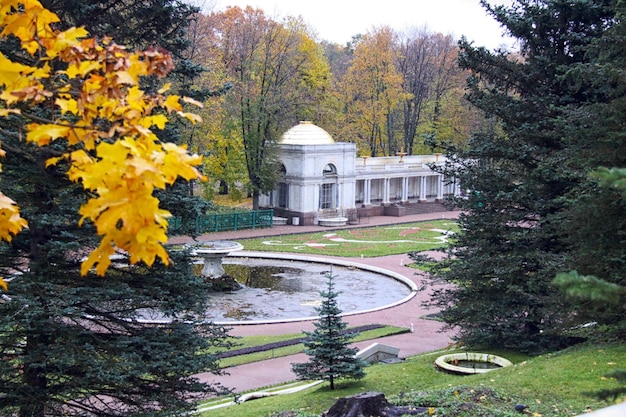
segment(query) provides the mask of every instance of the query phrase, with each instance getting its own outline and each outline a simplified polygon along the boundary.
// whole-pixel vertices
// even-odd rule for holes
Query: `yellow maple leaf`
[[[78,62],[69,64],[65,72],[66,75],[71,78],[84,77],[93,71],[99,69],[102,65],[101,63],[89,60],[85,60]]]
[[[146,103],[144,99],[144,93],[138,86],[134,86],[128,89],[126,100],[130,108],[143,112],[146,107]]]
[[[56,57],[62,51],[79,44],[79,39],[89,36],[87,30],[81,27],[81,28],[72,27],[67,30],[58,33],[51,39],[44,43],[46,50],[46,55],[49,57]]]
[[[18,2],[21,7],[14,7],[15,10],[21,10],[16,13],[7,13],[3,20],[4,28],[0,35],[4,37],[12,34],[21,40],[22,47],[32,55],[41,48],[39,41],[49,38],[54,32],[49,25],[60,21],[57,15],[43,7],[39,1],[35,0]]]
[[[62,126],[54,124],[39,124],[33,123],[28,125],[28,131],[26,137],[27,141],[36,143],[40,146],[48,145],[53,140],[59,138],[68,136],[69,132],[71,128],[68,126]]]
[[[160,129],[164,129],[166,124],[168,120],[166,116],[162,114],[155,115],[149,116],[143,118],[139,121],[140,125],[144,127],[148,127],[155,126]]]
[[[139,78],[128,71],[118,71],[114,73],[117,79],[116,82],[120,84],[136,85],[139,81]]]
[[[8,59],[5,55],[0,52],[0,85],[8,86],[12,84],[19,78],[25,77],[35,71],[35,68],[29,66],[14,62]]]
[[[0,192],[0,240],[11,241],[12,237],[28,226],[27,221],[21,217],[16,203],[10,198]]]
[[[46,160],[45,163],[46,168],[51,166],[55,166],[58,162],[65,159],[65,156],[60,156],[62,157],[53,157]]]
[[[114,248],[110,241],[106,241],[103,239],[98,247],[93,251],[90,254],[85,261],[81,264],[81,275],[86,275],[97,264],[96,274],[103,277],[111,262],[110,257],[115,253]]]
[[[170,113],[175,111],[177,112],[182,111],[182,106],[179,101],[179,97],[174,95],[172,95],[167,97],[163,105],[166,109],[168,113]]]
[[[61,98],[57,98],[55,102],[57,106],[61,109],[62,113],[70,113],[74,115],[78,115],[79,111],[78,108],[78,104],[76,100],[72,98],[65,99]]]
[[[22,40],[28,40],[33,38],[36,33],[37,27],[37,19],[41,17],[41,24],[46,24],[46,18],[50,19],[47,23],[59,22],[59,19],[54,14],[44,9],[40,2],[36,0],[32,0],[27,2],[11,0],[4,0],[0,12],[2,15],[2,22],[4,28],[0,35],[4,37],[13,34],[19,33],[22,36],[17,36]],[[17,10],[20,12],[15,12]]]

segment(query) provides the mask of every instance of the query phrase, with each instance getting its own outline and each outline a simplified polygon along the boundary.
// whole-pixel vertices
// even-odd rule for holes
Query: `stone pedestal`
[[[224,274],[224,270],[222,264],[222,258],[232,252],[239,251],[243,249],[242,245],[236,242],[230,241],[216,241],[203,243],[200,247],[193,250],[193,255],[202,257],[204,264],[201,273],[202,276],[210,279],[222,277]]]

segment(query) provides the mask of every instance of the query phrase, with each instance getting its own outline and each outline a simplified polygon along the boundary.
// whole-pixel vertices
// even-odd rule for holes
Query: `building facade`
[[[273,208],[276,217],[287,219],[288,223],[307,225],[318,224],[337,225],[375,215],[387,215],[398,216],[414,212],[420,205],[442,201],[445,196],[460,193],[458,185],[430,169],[429,164],[442,164],[446,160],[438,155],[407,156],[401,153],[396,156],[380,157],[356,157],[356,144],[337,142],[324,130],[310,122],[304,121],[285,132],[279,142],[282,177],[274,191],[261,197],[260,205],[265,208]]]

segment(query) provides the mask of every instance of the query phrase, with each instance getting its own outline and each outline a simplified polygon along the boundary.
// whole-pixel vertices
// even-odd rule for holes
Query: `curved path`
[[[426,319],[422,317],[433,312],[422,307],[422,302],[429,299],[433,286],[428,286],[408,302],[391,308],[369,313],[347,316],[343,319],[351,326],[356,326],[375,323],[414,328],[413,332],[355,343],[356,347],[363,348],[377,342],[400,348],[400,357],[406,357],[446,347],[452,342],[450,332],[441,333],[442,323]],[[291,371],[291,363],[307,361],[306,354],[298,354],[239,366],[227,368],[228,375],[218,376],[208,373],[199,375],[200,379],[210,382],[219,383],[237,392],[242,392],[296,380],[295,375]],[[243,238],[300,233],[334,229],[318,226],[276,226],[269,229],[246,230],[208,234],[198,237],[197,241],[212,240],[234,240]],[[230,334],[234,336],[290,334],[314,330],[313,321],[304,321],[272,324],[244,325],[233,325]],[[399,273],[415,282],[420,287],[422,283],[417,271],[406,266],[411,261],[406,254],[371,258],[353,258],[356,263],[372,265]],[[368,227],[389,224],[396,224],[445,218],[450,219],[456,218],[460,212],[448,211],[440,213],[436,213],[399,217],[384,216],[370,218],[369,224],[352,227]],[[190,241],[186,238],[176,238],[171,241],[175,243]],[[341,257],[343,261],[351,259]]]

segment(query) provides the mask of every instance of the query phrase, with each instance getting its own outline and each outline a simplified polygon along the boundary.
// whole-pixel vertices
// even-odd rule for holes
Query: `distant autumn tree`
[[[187,34],[189,44],[185,55],[196,64],[206,69],[192,81],[197,90],[215,92],[204,99],[202,109],[195,112],[203,117],[203,123],[185,127],[191,149],[203,155],[203,171],[211,174],[210,178],[201,184],[203,197],[211,201],[216,192],[227,194],[234,200],[240,199],[247,188],[248,178],[242,140],[237,117],[228,112],[228,94],[234,85],[226,70],[217,44],[212,41],[214,20],[211,16],[198,12],[191,21]]]
[[[382,27],[367,34],[358,42],[354,54],[354,59],[339,87],[344,97],[344,103],[346,111],[345,131],[342,140],[357,142],[361,151],[372,156],[392,154],[393,150],[399,150],[399,146],[394,136],[393,113],[405,95],[402,89],[402,78],[395,65],[394,49],[395,33],[388,27]]]
[[[458,49],[452,36],[429,32],[425,29],[418,30],[414,29],[399,37],[395,51],[396,63],[398,70],[402,77],[402,89],[406,93],[402,104],[402,135],[404,139],[403,145],[406,152],[413,155],[415,145],[419,148],[421,144],[415,143],[418,133],[432,133],[437,131],[440,125],[449,122],[446,117],[454,114],[446,114],[446,107],[448,102],[458,110],[457,104],[462,100],[462,93],[463,81],[460,76],[462,73],[457,64]],[[450,96],[450,92],[456,90],[458,94]]]
[[[283,22],[277,22],[267,17],[260,9],[232,7],[223,12],[210,14],[210,26],[213,32],[210,42],[214,51],[219,54],[221,65],[234,87],[226,97],[224,111],[237,122],[243,146],[250,188],[253,198],[253,207],[258,208],[259,195],[273,189],[277,180],[276,157],[274,145],[284,131],[301,120],[315,117],[316,108],[329,84],[329,68],[320,48],[308,35],[307,28],[300,20],[288,18]]]

